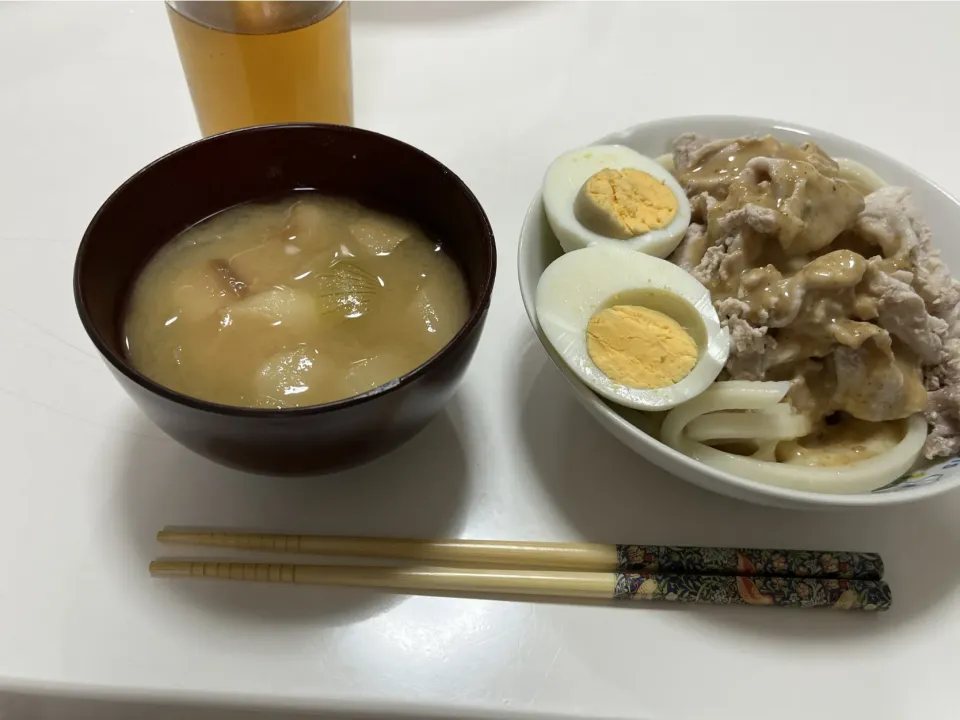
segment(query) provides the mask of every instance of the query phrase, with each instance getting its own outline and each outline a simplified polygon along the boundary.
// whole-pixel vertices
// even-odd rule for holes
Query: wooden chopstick
[[[509,568],[532,568],[574,571],[626,571],[644,574],[677,575],[724,575],[728,576],[876,580],[883,579],[883,562],[878,554],[842,551],[773,550],[738,548],[709,548],[581,543],[514,542],[452,539],[429,540],[392,538],[303,535],[217,531],[197,531],[166,528],[156,535],[160,543],[258,551],[344,557],[393,559],[428,564]]]
[[[466,569],[425,567],[314,565],[262,563],[158,560],[149,565],[154,576],[375,588],[413,594],[461,593],[484,596],[534,596],[584,600],[633,599],[714,604],[740,604],[803,607],[831,607],[836,609],[877,611],[889,609],[891,601],[890,587],[883,581],[810,578],[750,577],[723,575],[670,575],[623,572],[579,572],[547,570],[474,568]]]

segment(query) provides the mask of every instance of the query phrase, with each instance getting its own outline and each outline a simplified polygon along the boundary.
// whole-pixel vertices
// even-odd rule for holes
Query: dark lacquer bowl
[[[126,392],[160,428],[188,448],[225,465],[268,474],[308,474],[328,472],[366,462],[402,444],[426,425],[452,396],[477,346],[490,302],[496,268],[495,240],[488,219],[474,195],[454,173],[424,152],[387,136],[348,127],[316,124],[285,124],[242,129],[203,139],[175,151],[139,171],[110,196],[91,221],[79,246],[73,285],[78,313],[87,333]],[[445,348],[421,366],[393,382],[359,396],[323,405],[292,409],[265,410],[225,406],[192,398],[165,388],[134,370],[125,357],[121,327],[129,290],[141,269],[157,250],[183,230],[214,213],[241,203],[297,189],[314,188],[323,193],[353,198],[369,206],[415,220],[442,242],[463,269],[471,295],[471,313],[464,327]]]

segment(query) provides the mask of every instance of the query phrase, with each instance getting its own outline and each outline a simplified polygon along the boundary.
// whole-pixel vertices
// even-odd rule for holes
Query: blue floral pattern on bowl
[[[960,465],[960,455],[936,465],[906,474],[889,484],[873,491],[874,493],[895,492],[935,483],[948,474],[954,474],[949,472]]]

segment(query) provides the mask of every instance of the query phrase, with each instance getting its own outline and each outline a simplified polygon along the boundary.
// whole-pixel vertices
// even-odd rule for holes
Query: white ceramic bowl
[[[546,220],[539,192],[528,210],[521,233],[518,255],[520,288],[527,315],[547,353],[566,378],[579,402],[612,434],[635,452],[669,472],[696,485],[728,496],[766,505],[796,508],[814,508],[891,505],[931,497],[960,485],[960,458],[955,458],[901,479],[898,483],[869,493],[841,495],[791,490],[755,482],[707,467],[664,445],[647,432],[652,428],[648,416],[608,403],[590,390],[563,362],[547,340],[537,321],[534,303],[538,279],[550,262],[561,255],[562,251]],[[848,157],[866,164],[889,183],[910,187],[934,233],[934,242],[941,248],[945,261],[953,268],[960,268],[960,248],[945,242],[960,225],[960,203],[934,183],[899,162],[860,144],[822,131],[768,119],[726,116],[702,116],[668,119],[646,123],[606,136],[593,144],[623,144],[653,158],[668,151],[673,138],[684,132],[693,131],[715,138],[740,136],[756,132],[764,132],[794,143],[811,138],[833,157]],[[571,148],[556,148],[558,154]]]

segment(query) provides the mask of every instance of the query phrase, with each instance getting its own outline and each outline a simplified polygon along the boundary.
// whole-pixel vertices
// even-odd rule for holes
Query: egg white
[[[629,250],[604,246],[594,246],[567,253],[550,264],[539,279],[535,301],[538,320],[548,340],[563,360],[585,384],[601,396],[620,405],[640,410],[667,410],[697,396],[713,383],[727,360],[730,342],[727,330],[721,327],[708,290],[688,273],[667,261]],[[638,389],[615,382],[596,366],[587,351],[586,336],[589,319],[615,296],[624,292],[644,289],[657,290],[672,294],[691,304],[703,321],[707,340],[706,347],[699,347],[698,361],[690,373],[674,385],[656,389]]]
[[[616,145],[600,145],[573,150],[558,157],[550,166],[545,175],[542,191],[544,207],[549,224],[564,250],[568,252],[594,245],[605,245],[644,253],[662,258],[667,256],[677,247],[691,219],[690,204],[683,190],[667,169],[656,161],[624,146]],[[626,239],[610,238],[592,231],[580,223],[574,212],[575,199],[584,183],[593,175],[604,169],[635,169],[646,173],[663,182],[676,197],[678,204],[677,214],[666,227]]]

